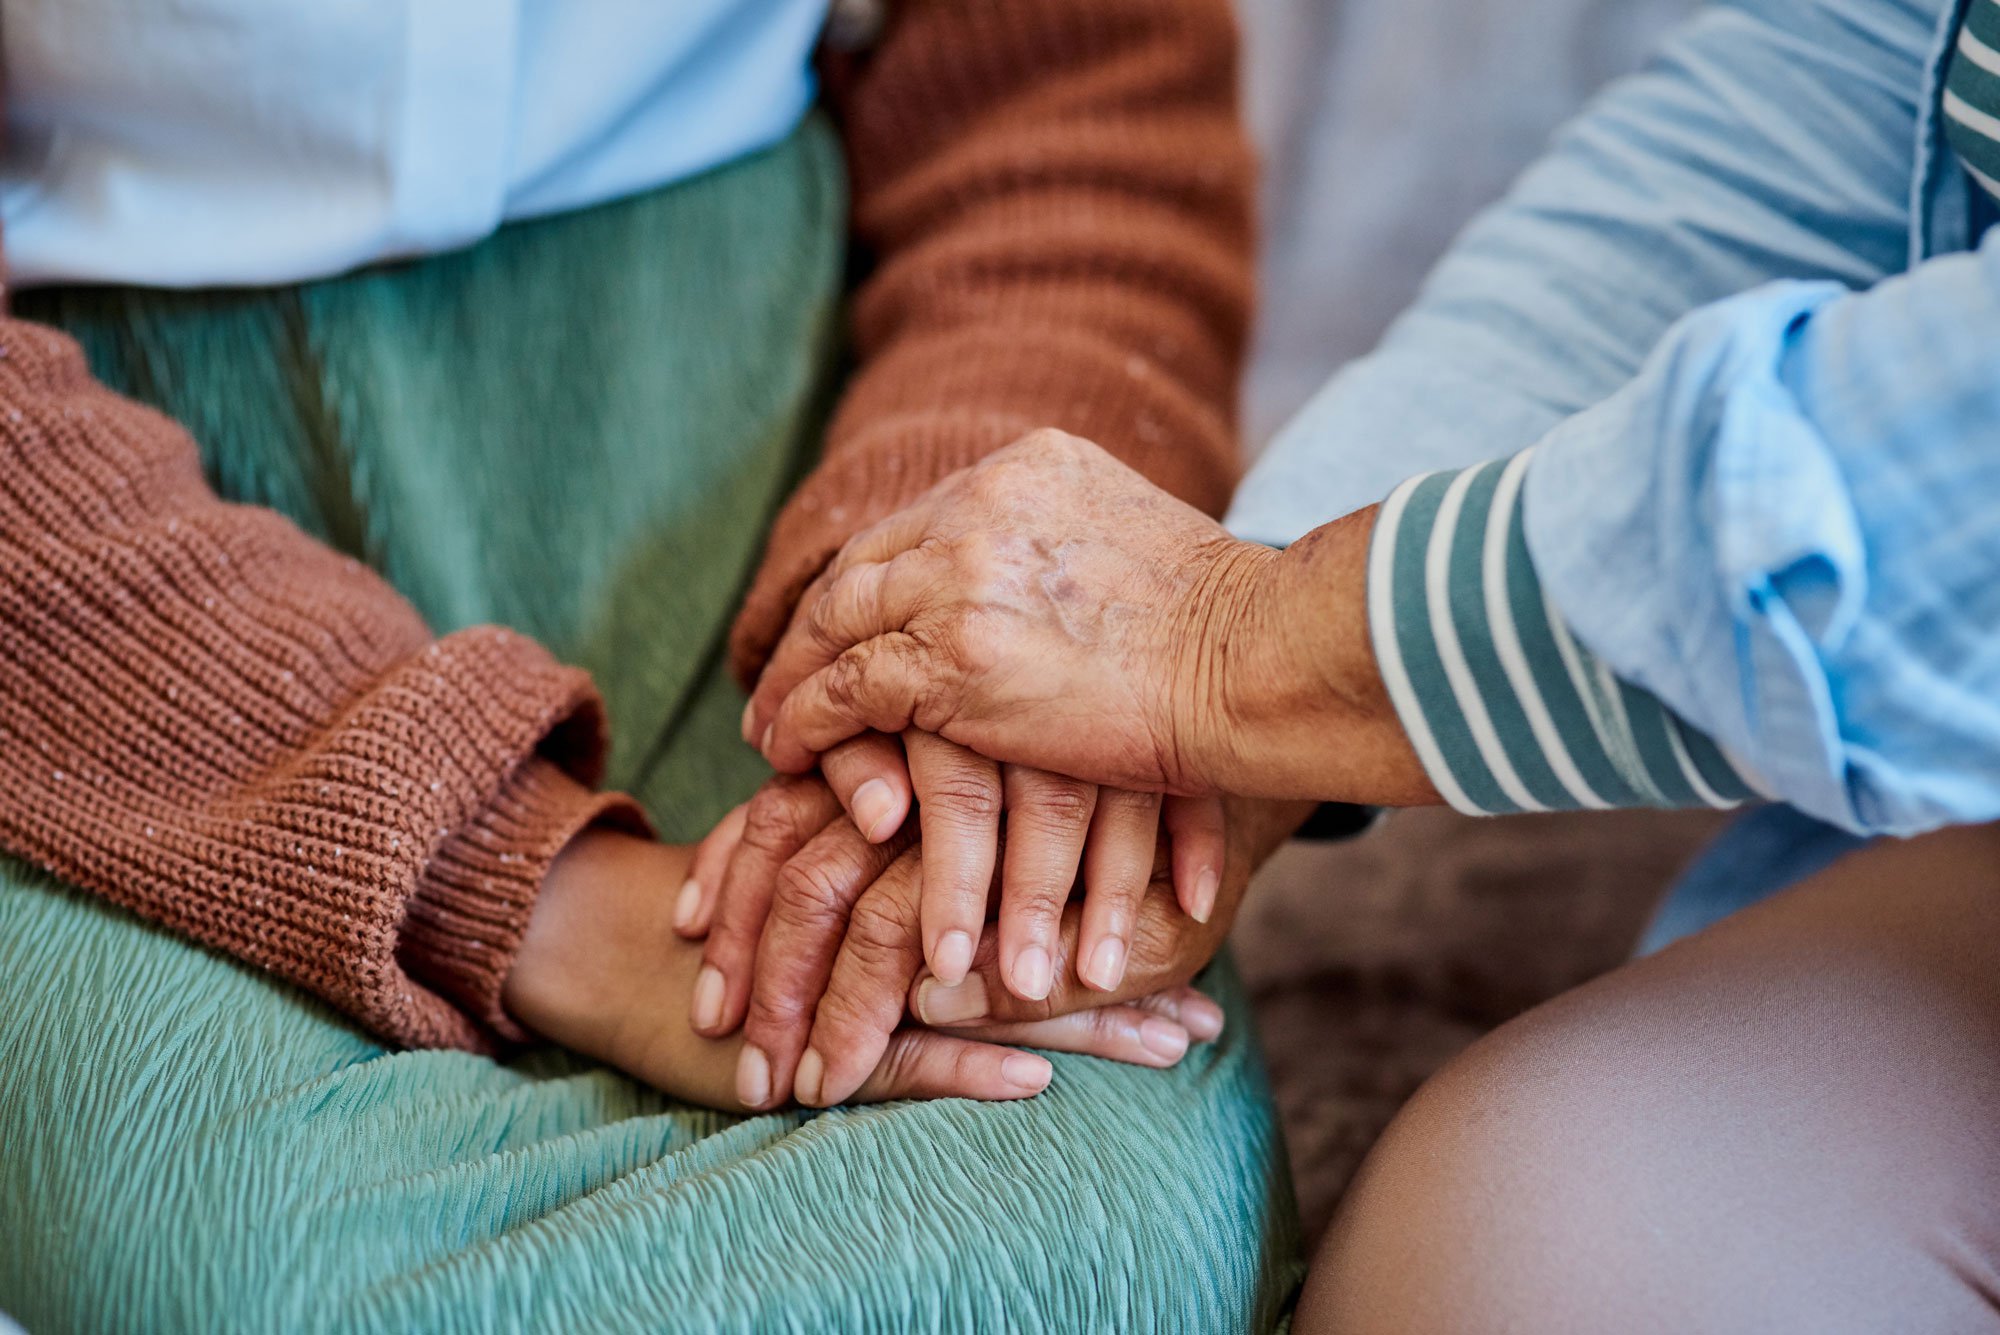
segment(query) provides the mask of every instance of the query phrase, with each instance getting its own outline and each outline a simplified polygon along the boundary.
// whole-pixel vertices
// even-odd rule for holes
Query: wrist
[[[1367,565],[1376,509],[1372,506],[1318,528],[1262,566],[1242,594],[1243,608],[1223,657],[1231,669],[1219,675],[1222,696],[1213,708],[1228,755],[1216,768],[1228,776],[1216,786],[1249,795],[1317,801],[1339,800],[1388,805],[1419,805],[1438,800],[1408,741],[1378,667],[1368,626]]]
[[[1203,576],[1183,597],[1167,750],[1173,761],[1168,771],[1170,786],[1183,793],[1243,793],[1242,776],[1254,761],[1255,741],[1242,734],[1238,702],[1267,696],[1274,687],[1261,679],[1271,670],[1265,655],[1250,648],[1266,635],[1261,625],[1274,612],[1270,586],[1281,552],[1259,544],[1220,538],[1208,552]]]

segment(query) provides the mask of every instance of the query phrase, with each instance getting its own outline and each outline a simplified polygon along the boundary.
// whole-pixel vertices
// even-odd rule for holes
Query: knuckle
[[[1130,1028],[1130,1022],[1114,1007],[1100,1007],[1086,1012],[1086,1022],[1089,1038],[1098,1045],[1107,1046],[1126,1037]]]
[[[1162,795],[1158,793],[1111,788],[1106,788],[1100,796],[1100,804],[1126,812],[1144,814],[1158,810],[1162,803]]]
[[[944,813],[970,823],[989,824],[997,820],[1003,808],[1003,797],[998,784],[984,774],[968,770],[955,770],[937,778],[921,797]]]
[[[847,946],[865,966],[879,966],[890,962],[914,948],[913,924],[904,920],[902,915],[885,905],[879,897],[862,900],[855,908],[848,926]]]
[[[1002,662],[1011,641],[1001,613],[990,606],[977,606],[968,610],[949,630],[951,649],[950,658],[973,674],[986,674]]]
[[[1067,896],[1053,885],[1037,885],[1026,893],[1014,896],[1007,905],[1009,915],[1016,918],[1031,936],[1040,936],[1052,933],[1057,928]]]
[[[864,646],[857,646],[842,653],[826,670],[825,687],[827,698],[840,711],[852,713],[861,703],[867,673],[868,649]]]
[[[1086,828],[1095,810],[1095,796],[1089,786],[1065,779],[1035,781],[1011,814],[1015,817],[1025,816],[1039,827],[1058,833],[1071,834]]]
[[[890,1041],[877,1067],[877,1075],[890,1089],[906,1088],[917,1076],[921,1057],[921,1048],[916,1034],[899,1034]]]
[[[746,1030],[753,1036],[792,1031],[810,1016],[810,1007],[788,994],[760,986],[751,996],[746,1017]]]
[[[1132,934],[1131,956],[1133,970],[1157,988],[1185,983],[1192,975],[1190,940],[1182,927],[1161,915],[1141,914]]]
[[[1041,454],[1059,452],[1068,452],[1074,448],[1077,439],[1068,433],[1054,427],[1042,427],[1029,432],[1020,442],[1024,452]]]
[[[977,1050],[967,1045],[959,1045],[953,1052],[949,1060],[950,1076],[953,1088],[962,1090],[976,1087],[975,1083],[981,1074],[977,1064],[979,1060]]]
[[[833,625],[834,601],[841,586],[839,581],[820,591],[815,597],[803,621],[804,628],[814,647],[823,651],[831,651],[838,647]]]
[[[854,1055],[864,1042],[864,1036],[881,1028],[868,1006],[849,991],[835,988],[818,1001],[813,1043],[827,1059],[847,1059]]]
[[[811,811],[814,804],[813,785],[819,782],[817,778],[800,779],[783,776],[769,781],[753,799],[746,813],[742,842],[759,851],[769,853],[791,850],[808,838]]]
[[[819,860],[802,856],[791,859],[778,871],[773,912],[784,912],[790,920],[805,924],[839,918],[842,904],[842,881],[837,869]]]

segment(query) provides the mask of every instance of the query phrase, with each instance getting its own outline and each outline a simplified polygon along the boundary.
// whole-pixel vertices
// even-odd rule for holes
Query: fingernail
[[[700,906],[701,890],[697,880],[691,878],[686,880],[678,895],[673,917],[673,923],[677,931],[686,932],[692,928]]]
[[[872,778],[855,791],[853,798],[854,813],[865,836],[872,843],[878,843],[894,832],[893,821],[896,815],[894,795],[886,781]]]
[[[1039,945],[1031,945],[1021,950],[1017,955],[1010,975],[1017,995],[1026,1000],[1039,1001],[1047,997],[1051,984],[1051,967],[1047,951]]]
[[[928,979],[919,987],[916,1000],[919,1017],[927,1024],[943,1025],[967,1022],[983,1018],[989,1014],[986,985],[983,975],[971,974],[956,986],[946,985],[935,978]]]
[[[769,1100],[771,1078],[769,1058],[758,1046],[746,1044],[741,1052],[736,1074],[736,1092],[740,1102],[750,1108],[760,1108]]]
[[[1184,1028],[1159,1017],[1148,1017],[1139,1025],[1139,1037],[1146,1050],[1157,1057],[1170,1062],[1178,1061],[1185,1053],[1189,1044],[1189,1034]]]
[[[825,1068],[823,1059],[815,1049],[808,1048],[801,1058],[794,1077],[794,1093],[798,1103],[815,1106],[820,1104],[824,1080]]]
[[[1198,923],[1207,924],[1213,913],[1219,888],[1219,877],[1213,869],[1204,869],[1197,879],[1194,891],[1194,902],[1192,915]]]
[[[746,702],[741,721],[741,733],[745,744],[751,744],[755,735],[754,729],[755,717],[754,701]]]
[[[693,1027],[699,1030],[710,1030],[720,1025],[725,991],[725,982],[718,969],[705,964],[699,972],[693,995],[691,1014]]]
[[[1047,1086],[1054,1073],[1051,1064],[1045,1059],[1027,1054],[1016,1053],[1008,1055],[1001,1064],[1001,1074],[1007,1082],[1026,1092],[1039,1092]]]
[[[768,756],[775,729],[775,723],[766,726],[761,738],[758,748],[760,752]]]
[[[1084,972],[1084,981],[1105,992],[1114,990],[1122,980],[1125,966],[1126,951],[1122,941],[1115,937],[1107,937],[1095,947]]]
[[[931,965],[933,973],[944,986],[955,986],[964,980],[970,968],[974,946],[970,934],[959,930],[952,930],[945,933],[939,938]]]
[[[1196,997],[1180,1006],[1179,1024],[1196,1040],[1204,1042],[1211,1041],[1220,1035],[1225,1025],[1225,1014],[1218,1004],[1204,997]]]

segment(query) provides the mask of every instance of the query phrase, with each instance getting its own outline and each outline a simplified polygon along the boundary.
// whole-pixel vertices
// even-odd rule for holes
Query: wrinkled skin
[[[529,1029],[688,1101],[738,1112],[776,1105],[782,1095],[743,1100],[737,1093],[741,1038],[712,1039],[696,1034],[688,1022],[688,1002],[700,949],[677,935],[669,923],[676,890],[687,874],[692,851],[606,830],[591,830],[570,842],[545,879],[524,940],[502,991],[508,1012]],[[1098,1014],[1080,1014],[1040,1024],[994,1023],[952,1035],[900,1023],[847,1094],[853,1101],[945,1097],[1000,1100],[1033,1097],[1052,1077],[1047,1061],[1012,1044],[1166,1065],[1146,1043],[1185,1051],[1188,1036],[1176,1021],[1135,1007]]]
[[[905,510],[853,539],[804,598],[746,712],[746,732],[781,772],[804,773],[822,752],[863,730],[924,729],[989,757],[1125,789],[1407,803],[1435,800],[1383,689],[1367,635],[1365,562],[1373,510],[1325,526],[1283,553],[1233,539],[1215,522],[1168,495],[1087,441],[1049,430],[1032,434],[945,481]]]
[[[807,595],[753,695],[750,728],[779,768],[795,773],[860,725],[890,732],[916,726],[988,755],[1104,784],[1153,791],[1211,792],[1183,756],[1187,719],[1175,717],[1176,703],[1205,693],[1214,664],[1200,661],[1199,647],[1231,638],[1228,629],[1203,624],[1244,607],[1242,591],[1278,554],[1231,539],[1218,523],[1161,491],[1086,441],[1042,431],[953,476],[904,511],[853,539]]]
[[[1172,837],[1176,889],[1189,913],[1204,920],[1211,912],[1221,873],[1224,835],[1220,800],[1175,798],[1101,787],[1021,765],[1003,766],[930,734],[911,732],[900,738],[870,733],[841,744],[819,759],[824,786],[774,784],[717,829],[741,846],[715,874],[692,876],[676,911],[676,928],[707,940],[694,1014],[696,1030],[715,1037],[732,1031],[741,1020],[759,932],[785,862],[843,810],[866,843],[879,844],[902,832],[915,802],[925,850],[921,919],[925,958],[934,973],[952,983],[964,978],[988,913],[989,892],[997,866],[1000,875],[999,928],[1007,987],[1025,1000],[1044,998],[1054,984],[1052,961],[1059,915],[1080,875],[1086,891],[1079,975],[1091,988],[1110,993],[1123,982],[1138,905],[1149,881],[1162,823]],[[1007,834],[1007,857],[999,858],[1003,818]]]
[[[1090,908],[1074,900],[1061,909],[1054,938],[1055,982],[1041,998],[1023,999],[1006,985],[1000,929],[986,928],[962,983],[947,986],[926,970],[918,928],[924,849],[909,831],[881,844],[870,844],[839,811],[821,777],[772,779],[740,819],[726,821],[702,844],[694,874],[698,881],[746,876],[771,889],[756,905],[755,956],[739,1011],[746,1045],[736,1093],[747,1105],[780,1101],[789,1089],[803,1104],[830,1104],[852,1098],[895,1044],[909,1004],[930,1022],[989,1037],[1010,1037],[1020,1024],[1089,1024],[1100,1054],[1144,1065],[1173,1066],[1191,1041],[1212,1040],[1222,1029],[1221,1009],[1188,985],[1224,940],[1252,871],[1302,820],[1310,805],[1241,801],[1229,803],[1228,834],[1214,913],[1204,922],[1183,913],[1176,899],[1168,849],[1152,861],[1134,921],[1129,965],[1119,986],[1105,993],[1082,982],[1074,965]],[[697,919],[681,926],[692,937],[709,928]],[[745,833],[755,824],[765,830],[753,844]],[[717,1028],[730,1033],[737,1016]]]

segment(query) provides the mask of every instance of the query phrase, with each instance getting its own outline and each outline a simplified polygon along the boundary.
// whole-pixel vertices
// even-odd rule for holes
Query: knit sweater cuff
[[[513,911],[454,902],[452,890],[475,849],[537,854],[589,818],[590,800],[525,767],[534,757],[585,785],[597,780],[604,751],[603,707],[586,673],[559,663],[530,639],[497,627],[471,627],[434,640],[415,611],[365,565],[321,547],[271,511],[223,503],[205,486],[192,440],[163,417],[92,382],[72,339],[13,320],[0,327],[0,847],[207,946],[310,990],[393,1043],[491,1047],[490,1011],[476,973],[446,963],[483,912],[502,947],[525,902],[522,885],[495,892]],[[406,962],[441,978],[445,991],[412,974]],[[445,990],[481,1003],[469,1014]]]
[[[518,1042],[529,1037],[502,1007],[501,988],[520,947],[541,884],[556,856],[579,832],[594,824],[607,824],[644,837],[652,832],[638,804],[622,794],[595,792],[572,779],[551,762],[538,756],[528,759],[509,776],[483,809],[449,835],[431,856],[407,908],[396,951],[404,969],[506,1040]]]

